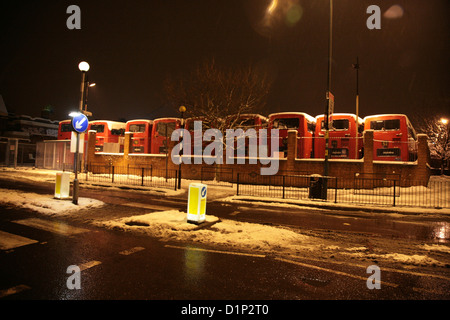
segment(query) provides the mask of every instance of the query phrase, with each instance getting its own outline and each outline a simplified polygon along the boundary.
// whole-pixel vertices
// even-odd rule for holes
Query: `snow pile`
[[[303,235],[287,229],[251,223],[228,220],[219,220],[216,216],[206,215],[206,223],[210,222],[209,226],[206,228],[192,224],[187,222],[186,213],[174,210],[146,214],[138,216],[130,217],[107,221],[101,221],[97,223],[110,228],[128,231],[138,231],[154,237],[162,238],[166,241],[193,241],[203,243],[229,246],[252,250],[262,251],[268,251],[287,249],[291,250],[317,247],[319,240]]]
[[[78,205],[73,204],[71,200],[64,200],[54,199],[52,195],[45,195],[33,193],[22,192],[6,189],[0,189],[0,203],[33,210],[48,215],[66,215],[74,212],[75,211],[87,208],[99,207],[105,205],[102,201],[86,198],[78,198]]]

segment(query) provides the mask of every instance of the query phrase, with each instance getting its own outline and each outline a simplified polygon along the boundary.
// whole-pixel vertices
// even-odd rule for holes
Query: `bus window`
[[[103,133],[104,131],[104,125],[102,124],[93,124],[92,126],[91,124],[90,130],[94,130],[98,133]]]
[[[276,129],[298,129],[299,127],[299,118],[277,118],[279,119],[274,119],[273,124],[273,128]]]
[[[377,130],[399,130],[400,128],[400,120],[398,119],[390,119],[386,120],[381,120],[371,121],[370,124],[370,129]]]
[[[72,131],[72,127],[71,123],[62,123],[61,126],[61,132],[70,132]]]
[[[124,135],[125,129],[121,128],[123,129],[111,129],[111,134],[114,135]]]
[[[134,133],[138,132],[141,133],[145,132],[146,125],[144,124],[131,124],[129,127],[129,132],[134,132]]]
[[[175,130],[176,124],[175,122],[158,122],[157,125],[156,130],[159,135],[166,137],[171,137],[173,131]]]

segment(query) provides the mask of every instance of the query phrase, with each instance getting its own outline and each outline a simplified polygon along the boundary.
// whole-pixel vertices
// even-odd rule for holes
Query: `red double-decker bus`
[[[269,115],[269,131],[275,129],[279,129],[279,151],[284,153],[285,158],[287,155],[287,139],[289,130],[297,130],[297,158],[311,158],[313,155],[312,148],[313,150],[313,136],[315,129],[315,118],[306,113],[298,112],[283,112],[281,113],[274,113]]]
[[[227,127],[234,130],[241,129],[244,131],[244,134],[248,133],[247,130],[252,129],[256,132],[256,144],[259,144],[259,129],[266,129],[268,126],[269,119],[259,114],[242,114],[237,117],[231,115],[227,117],[226,122]],[[249,135],[245,135],[244,149],[243,152],[246,156],[249,156],[249,149],[250,139],[251,139]],[[238,156],[243,151],[239,151],[238,148],[237,143],[235,143],[234,150]]]
[[[71,134],[73,130],[71,122],[73,120],[64,120],[59,122],[58,133],[57,139],[60,140],[70,140],[71,138]]]
[[[151,137],[153,125],[153,120],[141,119],[137,119],[135,120],[131,120],[126,123],[126,132],[132,132],[131,143],[131,153],[142,153],[149,154],[151,151],[151,144],[152,140]]]
[[[374,130],[373,157],[374,160],[396,161],[415,161],[417,158],[417,136],[415,131],[407,116],[403,114],[386,114],[382,115],[375,115],[364,117],[365,130]]]
[[[354,159],[358,159],[362,157],[363,140],[362,135],[364,127],[364,120],[358,117],[358,126],[356,122],[356,115],[344,113],[334,113],[329,118],[329,158]],[[316,125],[314,141],[314,158],[325,158],[325,135],[326,131],[325,124],[325,115],[318,115],[316,118]]]
[[[160,118],[153,120],[153,124],[151,138],[151,154],[166,154],[168,151],[168,144],[171,138],[171,136],[174,130],[181,128],[181,119],[177,118]]]
[[[96,135],[95,152],[123,152],[124,135],[126,127],[126,123],[104,120],[96,120],[91,122],[90,120],[88,130],[92,130],[96,131]],[[108,148],[105,148],[105,144],[108,144]],[[115,146],[111,144],[117,144]],[[109,148],[111,145],[111,151]]]

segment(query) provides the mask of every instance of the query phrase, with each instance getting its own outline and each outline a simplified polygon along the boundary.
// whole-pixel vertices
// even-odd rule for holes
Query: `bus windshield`
[[[375,120],[370,122],[370,129],[377,130],[399,130],[400,128],[400,120],[398,119],[390,119],[388,120]]]
[[[90,130],[94,130],[98,133],[103,133],[104,131],[104,125],[102,124],[94,124],[93,126],[92,124]]]
[[[72,130],[72,125],[69,123],[62,123],[61,126],[61,132],[71,132]]]
[[[171,137],[172,133],[175,129],[176,123],[174,122],[159,122],[158,121],[156,130],[159,135],[166,137]]]
[[[277,118],[279,119],[274,119],[273,124],[273,128],[278,129],[298,129],[299,127],[299,119],[297,118]]]
[[[130,132],[141,133],[145,132],[145,126],[146,128],[145,124],[132,124],[129,126],[129,130]]]
[[[349,120],[347,119],[337,119],[330,121],[330,129],[333,130],[348,130],[349,128]],[[322,121],[322,125],[321,123],[322,130],[325,130],[325,121]]]

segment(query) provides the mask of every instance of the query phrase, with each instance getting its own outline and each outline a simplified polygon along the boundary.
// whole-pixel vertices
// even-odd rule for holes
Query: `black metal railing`
[[[150,167],[135,167],[125,166],[103,165],[92,165],[87,166],[87,172],[83,175],[86,181],[102,183],[119,184],[125,185],[159,187],[177,190],[177,183],[178,171],[176,170],[162,169]]]
[[[365,178],[356,176],[348,179],[310,175],[284,175],[266,176],[244,173],[236,173],[236,194],[263,198],[302,199],[317,200],[340,203],[386,206],[400,206],[434,208],[450,208],[450,181],[412,181],[400,180],[396,177],[380,178]]]

